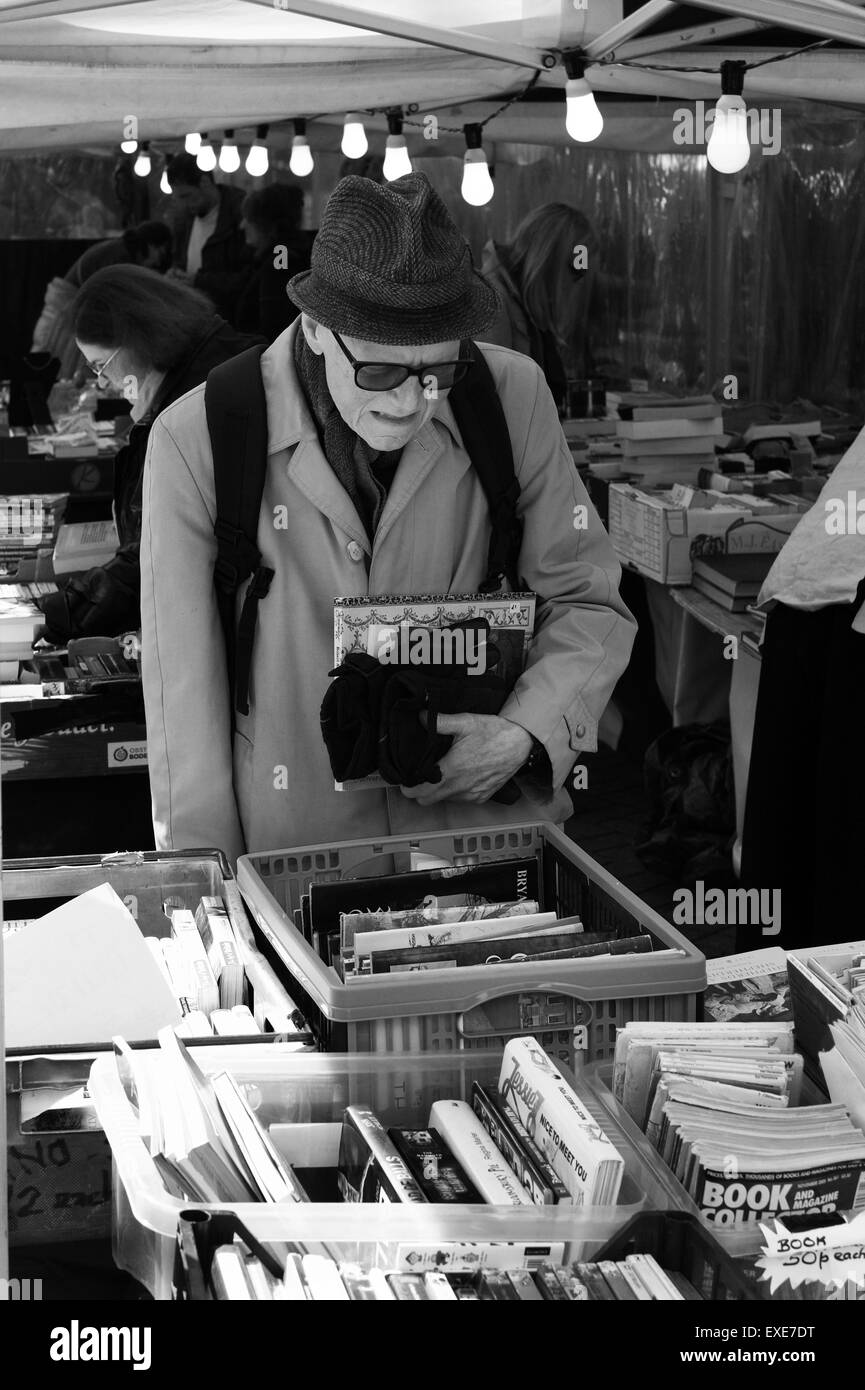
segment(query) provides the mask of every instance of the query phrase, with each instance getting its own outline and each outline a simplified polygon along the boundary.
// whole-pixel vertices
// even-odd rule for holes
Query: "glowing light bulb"
[[[482,149],[467,149],[464,158],[464,168],[461,186],[461,193],[464,200],[472,206],[483,206],[493,198],[494,187],[485,153]]]
[[[197,155],[201,147],[202,139],[200,132],[189,132],[185,138],[185,152],[190,155]]]
[[[595,99],[592,89],[585,78],[572,78],[566,82],[566,130],[572,139],[582,142],[594,141],[603,131],[603,119]]]
[[[260,177],[267,173],[269,166],[269,158],[266,145],[256,142],[250,147],[245,164],[246,172],[253,177]]]
[[[386,151],[383,164],[383,176],[388,181],[392,181],[412,172],[412,166],[404,136],[391,134],[386,138]]]
[[[160,190],[163,194],[170,195],[172,191],[172,189],[167,176],[167,171],[163,169],[159,185]]]
[[[306,135],[295,135],[292,140],[292,150],[289,165],[291,172],[298,177],[305,177],[312,173],[314,166],[313,156]]]
[[[368,152],[368,142],[362,119],[358,113],[347,113],[345,120],[341,145],[342,152],[345,157],[351,159],[360,159]]]
[[[129,155],[134,154],[138,148],[138,141],[134,139],[120,141],[120,148],[123,153]]]
[[[235,173],[240,167],[240,155],[237,147],[232,138],[222,143],[218,160],[218,168],[225,173]]]
[[[706,151],[709,164],[717,171],[723,173],[736,173],[745,167],[750,157],[750,144],[748,139],[747,112],[743,96],[725,94],[720,97],[716,107],[713,124]]]
[[[196,157],[197,167],[204,172],[212,172],[217,163],[217,159],[216,154],[208,140],[202,136],[202,141]]]
[[[144,178],[149,177],[151,170],[151,159],[149,153],[142,148],[138,155],[134,165],[134,173],[138,176]]]

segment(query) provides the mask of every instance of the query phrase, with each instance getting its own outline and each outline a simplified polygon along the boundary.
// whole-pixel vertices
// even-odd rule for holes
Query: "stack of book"
[[[44,622],[44,617],[32,599],[5,592],[5,590],[23,590],[26,586],[0,586],[0,681],[14,682],[18,680],[20,662],[30,659],[37,630]]]
[[[624,395],[619,406],[618,439],[626,472],[647,486],[667,486],[676,481],[689,482],[696,481],[698,470],[710,464],[723,434],[722,407],[711,395],[684,399],[634,393]]]
[[[541,908],[538,858],[533,856],[334,883],[312,884],[295,915],[295,924],[324,962],[334,968],[345,983],[357,984],[378,976],[496,964],[554,961],[648,952],[656,949],[651,935],[634,927],[588,931],[578,916],[560,917]]]
[[[803,1058],[793,1052],[793,1029],[789,1023],[742,1024],[628,1024],[617,1036],[613,1091],[693,1199],[703,1217],[719,1227],[740,1227],[770,1218],[865,1210],[865,1139],[842,1104],[798,1107],[802,1085]]]
[[[748,554],[717,555],[693,559],[692,583],[693,587],[729,611],[742,612],[755,603],[775,558],[773,554],[758,553]]]
[[[35,558],[40,548],[53,546],[69,494],[35,494],[31,495],[11,495],[0,497],[0,573],[13,576],[19,569],[22,560]]]
[[[205,896],[200,899],[195,913],[184,908],[180,901],[168,899],[163,908],[171,924],[170,938],[146,937],[146,942],[179,1004],[184,1018],[175,1030],[179,1036],[201,1038],[212,1034],[233,1037],[262,1033],[252,1013],[243,1001],[245,984],[243,951],[222,897]],[[301,1019],[297,1016],[283,1021],[286,1031],[302,1032]]]

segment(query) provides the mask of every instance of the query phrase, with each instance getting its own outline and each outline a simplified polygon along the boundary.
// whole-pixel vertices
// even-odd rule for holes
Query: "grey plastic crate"
[[[534,1034],[549,1053],[571,1066],[612,1055],[617,1028],[630,1020],[694,1020],[697,1001],[706,984],[705,958],[698,949],[550,823],[535,823],[346,842],[329,847],[318,845],[240,857],[237,881],[257,926],[258,943],[286,984],[325,1050],[354,1052],[445,1051],[473,1048],[501,1048],[507,1036]],[[641,955],[515,965],[469,967],[442,972],[410,972],[399,978],[376,976],[347,985],[321,960],[294,925],[293,914],[310,884],[407,871],[415,852],[462,864],[535,854],[539,861],[543,908],[564,915],[580,914],[587,930],[609,927],[646,928],[661,948],[676,947],[678,956]]]

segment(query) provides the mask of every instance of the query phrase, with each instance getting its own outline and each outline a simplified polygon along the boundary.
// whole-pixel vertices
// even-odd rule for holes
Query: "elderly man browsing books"
[[[155,829],[159,847],[220,846],[229,855],[320,842],[481,824],[564,819],[571,809],[566,784],[579,753],[596,749],[598,722],[629,655],[636,628],[618,593],[620,568],[573,465],[544,376],[529,358],[482,342],[498,310],[495,293],[473,268],[469,248],[425,176],[415,173],[384,186],[354,176],[341,180],[324,212],[309,271],[293,277],[288,292],[302,315],[266,351],[243,354],[160,415],[152,430],[146,470],[142,551],[143,668]],[[382,641],[383,623],[418,624],[416,609],[463,636],[461,642],[417,644],[420,651],[476,652],[465,636],[480,626],[489,660],[462,666],[415,666],[403,640]],[[533,635],[514,672],[512,637],[534,605]],[[335,642],[335,599],[342,637]]]

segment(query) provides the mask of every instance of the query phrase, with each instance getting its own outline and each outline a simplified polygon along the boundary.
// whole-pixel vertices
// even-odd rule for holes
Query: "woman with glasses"
[[[112,388],[130,401],[133,424],[126,443],[114,461],[114,517],[120,543],[110,563],[73,577],[59,592],[42,600],[47,641],[63,644],[71,637],[91,635],[111,636],[140,627],[139,547],[141,531],[142,481],[147,444],[152,423],[163,409],[204,380],[211,369],[259,340],[252,336],[239,334],[215,313],[209,300],[200,293],[142,267],[118,266],[97,271],[82,287],[69,311],[72,331],[89,370],[101,388]]]
[[[487,243],[481,272],[497,288],[502,309],[483,340],[530,355],[542,368],[556,403],[561,406],[569,379],[590,377],[592,368],[588,327],[593,274],[597,267],[598,239],[590,222],[580,210],[561,203],[549,203],[534,210],[521,222],[509,244]]]

